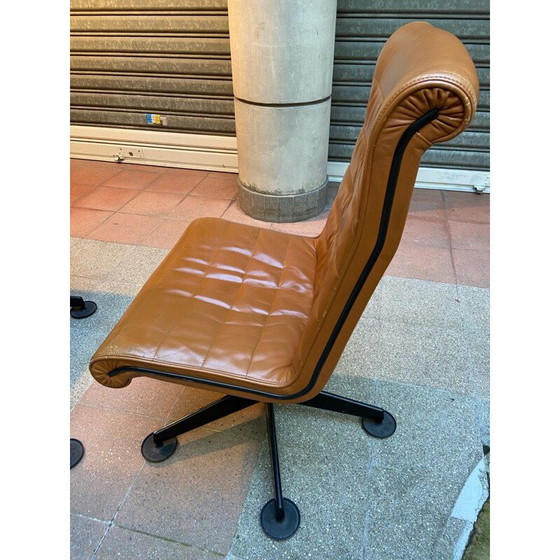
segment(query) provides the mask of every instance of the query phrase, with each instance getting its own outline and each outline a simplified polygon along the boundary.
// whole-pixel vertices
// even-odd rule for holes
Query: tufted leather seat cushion
[[[162,264],[142,289],[91,363],[92,374],[103,384],[114,387],[126,385],[131,379],[123,376],[108,377],[105,373],[124,365],[134,365],[182,374],[194,373],[203,378],[207,373],[215,380],[236,381],[246,386],[279,388],[291,384],[293,355],[305,326],[313,302],[316,257],[313,240],[210,218],[193,221]]]

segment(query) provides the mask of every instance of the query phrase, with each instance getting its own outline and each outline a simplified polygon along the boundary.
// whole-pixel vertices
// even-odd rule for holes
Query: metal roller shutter
[[[454,33],[463,41],[473,58],[479,74],[480,84],[480,99],[477,113],[474,120],[466,131],[457,138],[428,150],[422,161],[422,167],[485,171],[489,171],[489,113],[490,109],[489,88],[490,84],[489,61],[489,0],[386,0],[378,3],[368,0],[339,0],[337,16],[329,156],[329,161],[349,162],[351,154],[365,115],[365,110],[376,60],[382,45],[395,30],[410,21],[423,20]]]
[[[227,9],[227,0],[71,0],[70,28],[71,34],[71,124],[77,125],[146,129],[162,127],[161,122],[149,115],[164,115],[165,131],[235,136]]]
[[[162,131],[229,138],[235,143],[235,130],[227,9],[227,0],[71,0],[70,119],[76,129],[85,130]],[[329,155],[329,161],[343,169],[349,160],[363,120],[376,58],[384,42],[393,31],[409,21],[426,20],[459,36],[472,54],[479,72],[481,84],[481,98],[476,118],[467,131],[456,139],[429,150],[423,158],[422,167],[487,172],[489,167],[489,0],[386,0],[380,3],[369,0],[338,0]],[[164,115],[164,123],[149,115]]]

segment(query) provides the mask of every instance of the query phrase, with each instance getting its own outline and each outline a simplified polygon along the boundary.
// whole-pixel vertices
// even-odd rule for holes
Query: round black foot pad
[[[367,433],[378,438],[388,438],[396,431],[396,419],[388,412],[384,410],[384,416],[382,422],[376,422],[372,419],[366,418],[362,418],[362,426]]]
[[[73,318],[79,319],[88,317],[92,315],[97,309],[97,304],[92,301],[84,301],[84,307],[82,308],[75,307],[70,310],[70,313]]]
[[[158,447],[155,443],[153,434],[149,434],[142,443],[141,452],[145,459],[150,462],[162,462],[169,458],[175,451],[178,445],[178,440],[174,437],[165,441],[163,444]]]
[[[72,468],[78,464],[84,455],[84,447],[82,443],[78,440],[70,437],[70,468]]]
[[[261,512],[261,525],[265,533],[274,540],[284,540],[289,538],[298,530],[300,523],[300,513],[298,507],[290,500],[284,497],[283,501],[284,507],[284,515],[282,520],[278,521],[276,518],[276,501],[273,499],[266,503]]]

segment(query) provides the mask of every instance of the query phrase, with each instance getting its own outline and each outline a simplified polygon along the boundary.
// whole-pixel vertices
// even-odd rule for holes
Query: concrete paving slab
[[[113,526],[104,540],[95,556],[95,560],[112,560],[125,557],[122,552],[126,550],[126,558],[148,560],[221,560],[224,556],[180,543],[133,531],[116,526]]]
[[[73,380],[70,395],[70,410],[72,410],[76,404],[78,404],[83,395],[85,394],[92,384],[94,380],[93,380],[87,367],[85,367],[81,373],[76,373],[75,379]]]
[[[308,462],[311,466],[318,461],[334,461],[331,468],[338,470],[338,465],[344,466],[349,464],[360,465],[365,468],[369,465],[373,442],[380,441],[370,437],[363,429],[360,421],[357,417],[319,409],[302,405],[275,405],[278,429],[278,444],[282,449],[295,448],[294,452],[299,454],[299,461],[305,461],[308,457]]]
[[[107,280],[117,267],[123,263],[128,261],[134,252],[134,245],[118,243],[111,243],[87,239],[83,239],[78,243],[71,245],[71,271],[72,275],[89,278],[100,282]]]
[[[227,554],[236,529],[238,517],[245,499],[255,462],[264,437],[264,425],[261,417],[251,421],[236,425],[219,432],[201,428],[179,437],[179,446],[175,454],[163,463],[146,463],[130,490],[116,518],[116,523],[120,526],[159,537],[190,545],[219,554]]]
[[[459,329],[462,325],[462,310],[455,284],[432,282],[422,280],[384,276],[383,296],[380,302],[379,316],[384,321],[427,326],[438,326],[453,329]]]
[[[352,339],[352,346],[344,352],[336,370],[355,376],[383,379],[398,382],[448,388],[465,393],[469,392],[471,385],[470,359],[461,330],[438,326],[385,321],[373,326],[361,320],[356,337]]]
[[[386,276],[381,278],[381,279],[378,285],[366,306],[362,315],[362,317],[368,317],[373,318],[380,319],[381,315],[381,306],[383,297],[383,293],[386,282]]]
[[[430,385],[484,398],[489,395],[489,290],[485,289],[403,278],[383,277],[377,298],[372,299],[349,341],[336,370],[352,375],[364,376],[420,385]]]
[[[91,560],[95,551],[98,547],[109,528],[109,523],[77,515],[71,514],[70,519],[70,553],[72,560]]]
[[[157,421],[151,418],[77,404],[71,412],[71,436],[80,440],[85,448],[84,458],[70,472],[70,512],[103,521],[111,521],[128,493],[130,486],[144,465],[144,460],[140,452],[140,445],[146,435],[158,427]]]
[[[490,394],[490,348],[489,339],[476,332],[464,330],[464,343],[468,361],[468,383],[467,392],[481,398],[487,398]]]
[[[470,385],[471,393],[482,398],[488,398],[490,394],[490,296],[489,289],[463,286],[458,286],[458,292],[462,310],[463,322],[463,329],[465,345],[469,357]]]
[[[472,529],[471,523],[461,519],[450,517],[447,522],[439,539],[435,545],[431,556],[431,560],[460,560],[470,533]]]
[[[430,469],[419,467],[375,468],[369,481],[371,494],[372,506],[368,522],[365,528],[367,543],[363,560],[418,560],[431,559],[433,551],[438,544],[449,517],[450,508],[462,485],[462,481],[447,470]]]
[[[483,445],[489,447],[490,447],[490,398],[481,398],[477,400],[476,409],[478,418],[478,422],[480,431],[480,437]]]
[[[166,383],[155,379],[140,377],[132,380],[128,386],[117,389],[109,388],[94,381],[80,400],[81,404],[93,406],[156,418],[164,425],[177,401],[187,389],[179,384]]]
[[[375,377],[373,359],[372,359],[380,343],[380,333],[381,323],[379,319],[374,317],[364,315],[360,319],[350,337],[338,363],[336,370],[348,375]]]
[[[463,317],[466,319],[465,324],[470,327],[476,329],[483,329],[484,334],[489,335],[490,331],[490,289],[470,286],[457,285],[458,298],[459,298],[461,305]]]
[[[138,246],[134,246],[132,250],[126,254],[126,258],[115,266],[110,275],[99,283],[99,289],[104,291],[133,297],[141,288],[169,251],[166,249]]]

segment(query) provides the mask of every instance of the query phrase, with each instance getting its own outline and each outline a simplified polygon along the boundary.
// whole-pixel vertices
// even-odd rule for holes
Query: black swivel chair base
[[[71,469],[79,463],[83,457],[85,452],[83,444],[78,440],[74,438],[70,438],[70,467]]]
[[[147,461],[156,463],[164,461],[173,455],[178,446],[177,436],[260,402],[228,395],[189,415],[147,436],[142,444],[141,453]],[[282,490],[278,449],[273,405],[267,402],[267,424],[274,481],[275,497],[265,504],[261,511],[260,519],[262,528],[269,537],[276,540],[284,540],[290,538],[300,526],[300,513],[296,505],[290,500],[283,497]],[[361,417],[364,430],[373,437],[386,438],[392,435],[396,429],[396,420],[389,412],[374,406],[322,391],[315,397],[299,404]]]
[[[80,296],[70,296],[70,313],[72,317],[77,319],[86,318],[92,315],[97,309],[97,304],[92,301],[86,301]]]
[[[97,304],[92,301],[86,301],[80,296],[74,296],[70,295],[70,313],[72,317],[77,319],[89,317],[97,310]],[[79,463],[83,457],[85,452],[83,444],[78,440],[70,437],[70,467],[71,469]]]

